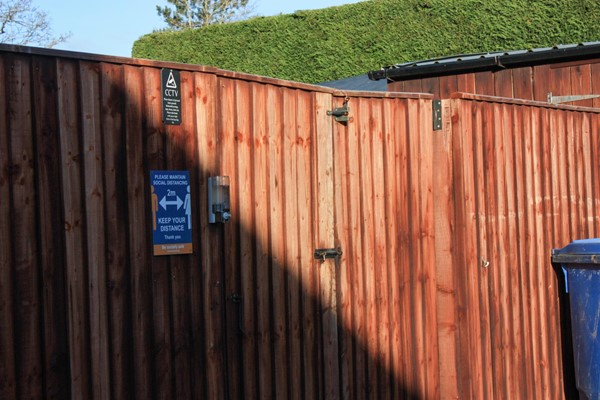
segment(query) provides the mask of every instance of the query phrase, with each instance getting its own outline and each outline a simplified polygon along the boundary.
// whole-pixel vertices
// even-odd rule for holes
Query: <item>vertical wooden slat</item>
[[[423,91],[422,87],[422,83],[420,79],[405,81],[398,82],[394,82],[388,85],[388,91],[407,92],[414,92],[418,93]]]
[[[425,78],[421,80],[421,92],[433,94],[435,98],[440,98],[441,84],[440,78],[436,77],[429,78]],[[450,93],[450,90],[446,91]]]
[[[558,147],[551,150],[550,154],[553,174],[549,177],[552,181],[552,197],[556,216],[555,221],[555,232],[553,244],[547,247],[555,248],[566,245],[575,238],[570,226],[570,207],[568,175],[571,168],[568,152],[568,144],[571,134],[567,126],[567,114],[558,110],[552,110],[550,124],[550,129],[557,139],[552,144]],[[555,275],[548,269],[541,269],[541,279],[543,283],[542,294],[545,300],[545,306],[542,310],[543,321],[542,326],[543,333],[542,337],[546,345],[542,348],[543,359],[546,363],[544,372],[548,375],[547,393],[549,397],[555,395],[557,387],[562,388],[562,381],[553,379],[556,374],[555,371],[559,368],[557,352],[550,351],[553,338],[560,338],[557,328],[558,322],[555,318],[558,311],[556,300],[549,294],[554,292]]]
[[[475,77],[473,73],[468,73],[466,74],[462,74],[457,76],[457,91],[460,92],[471,93],[475,93]]]
[[[39,207],[39,219],[40,251],[43,311],[43,325],[42,329],[43,339],[45,385],[45,397],[51,399],[69,398],[68,362],[67,307],[65,285],[63,241],[64,226],[61,210],[61,188],[56,179],[60,174],[59,128],[57,110],[56,85],[56,62],[50,58],[41,57],[32,59],[33,83],[33,111],[35,115],[44,115],[44,120],[35,119],[36,148],[37,200]]]
[[[133,66],[124,66],[124,79],[127,84],[125,93],[126,97],[125,104],[125,147],[127,156],[126,163],[126,179],[128,190],[128,204],[129,262],[131,266],[130,285],[133,346],[133,361],[135,397],[139,399],[146,399],[151,397],[155,389],[152,376],[153,361],[152,342],[153,329],[152,324],[153,306],[151,297],[152,289],[151,280],[152,276],[149,261],[149,251],[145,196],[151,192],[145,189],[149,178],[143,155],[144,143],[143,138],[144,116],[144,86],[143,71]]]
[[[458,90],[458,81],[457,76],[453,75],[449,75],[447,76],[443,76],[439,78],[439,98],[443,99],[451,97],[449,96]]]
[[[420,187],[420,169],[421,165],[420,142],[421,138],[419,132],[420,122],[418,106],[418,101],[409,98],[408,104],[407,133],[408,137],[407,146],[408,159],[407,174],[407,206],[409,210],[409,238],[410,244],[408,249],[410,256],[411,271],[410,276],[410,309],[408,314],[413,321],[410,330],[412,338],[411,343],[413,358],[414,377],[415,389],[419,396],[426,397],[427,389],[427,382],[425,348],[425,335],[423,293],[422,276],[424,268],[421,247],[422,212],[419,195]]]
[[[298,93],[294,91],[283,91],[283,112],[285,116],[283,121],[282,154],[282,178],[281,182],[283,194],[284,210],[284,233],[282,238],[284,250],[284,263],[286,271],[287,334],[289,356],[287,360],[289,367],[289,398],[294,399],[301,398],[303,385],[302,376],[301,323],[300,287],[301,283],[300,247],[299,233],[300,229],[299,218],[299,200],[297,188],[297,167],[298,153],[297,149],[303,147],[298,136],[302,125],[298,115],[299,107]]]
[[[342,248],[343,253],[348,256],[349,270],[352,274],[347,278],[348,284],[348,292],[342,280],[340,288],[342,299],[347,296],[351,296],[350,304],[352,319],[352,325],[351,329],[352,341],[348,346],[352,346],[353,356],[354,380],[350,391],[355,398],[367,398],[367,333],[365,286],[363,240],[364,236],[362,219],[361,192],[362,183],[360,163],[361,151],[360,143],[362,134],[361,125],[361,114],[357,113],[357,117],[353,117],[352,122],[348,124],[347,133],[347,147],[348,181],[347,185],[348,219],[348,228],[349,232],[348,245]],[[361,110],[361,99],[356,98],[350,105],[352,109]]]
[[[595,63],[591,65],[591,94],[600,94],[600,63]],[[593,107],[600,108],[600,98],[594,98],[592,104]]]
[[[338,270],[338,304],[340,327],[339,333],[340,387],[340,398],[349,399],[353,398],[354,389],[353,346],[352,292],[352,285],[351,278],[355,267],[351,261],[354,253],[352,246],[349,219],[349,195],[347,191],[349,186],[348,161],[348,124],[335,124],[333,130],[333,147],[335,164],[334,171],[334,196],[335,242],[343,251]],[[351,97],[350,102],[354,101]]]
[[[196,249],[192,255],[175,256],[170,258],[171,270],[170,282],[171,288],[170,294],[171,320],[171,335],[172,347],[170,351],[173,364],[174,390],[174,398],[191,398],[191,361],[190,328],[190,284],[191,269],[196,263],[192,262]],[[194,173],[195,157],[196,152],[193,131],[195,122],[194,111],[194,85],[193,74],[186,71],[180,71],[181,111],[181,125],[166,126],[166,149],[167,169],[172,170],[187,170],[190,176],[190,199],[195,195]],[[193,222],[195,210],[192,206],[192,230],[196,228]]]
[[[482,370],[493,372],[493,339],[491,323],[493,317],[490,302],[490,284],[493,280],[494,270],[490,271],[488,262],[496,264],[496,259],[491,259],[491,250],[494,246],[488,242],[495,240],[489,229],[492,218],[487,207],[487,197],[485,193],[494,191],[487,187],[491,178],[487,174],[488,165],[492,162],[489,157],[491,149],[484,144],[490,141],[494,134],[493,109],[484,103],[474,103],[473,107],[474,147],[474,158],[475,180],[480,185],[476,195],[477,211],[478,247],[477,262],[479,262],[479,294],[482,359]],[[483,379],[482,383],[485,397],[493,398],[495,383],[493,379]]]
[[[273,354],[271,349],[272,337],[270,324],[272,319],[270,298],[271,292],[269,253],[270,232],[269,227],[269,175],[268,152],[269,132],[267,127],[268,121],[268,114],[272,112],[277,114],[277,102],[267,100],[267,88],[262,85],[254,85],[252,89],[251,98],[253,110],[249,112],[253,115],[253,131],[249,137],[250,147],[253,153],[252,167],[253,165],[252,178],[255,202],[251,205],[254,209],[255,223],[255,244],[256,290],[257,358],[260,367],[258,373],[259,397],[265,399],[273,398],[273,373],[278,367],[272,364],[272,358]],[[268,103],[270,107],[263,107]]]
[[[457,356],[457,341],[456,332],[457,328],[456,313],[456,291],[453,276],[453,252],[452,230],[454,223],[453,188],[453,178],[452,159],[453,155],[452,142],[453,136],[451,115],[452,116],[451,100],[442,100],[442,107],[443,127],[441,131],[433,133],[433,156],[436,161],[436,172],[433,177],[434,199],[435,241],[437,296],[436,300],[439,350],[444,357],[440,357],[440,393],[451,398],[459,398],[458,383],[458,374],[456,362]]]
[[[547,135],[540,135],[540,144],[541,168],[537,171],[542,176],[541,189],[541,193],[544,197],[544,211],[545,217],[540,219],[538,234],[540,237],[540,246],[543,247],[550,243],[557,243],[556,247],[564,246],[556,240],[557,231],[554,227],[555,223],[554,221],[557,214],[554,204],[554,192],[553,188],[556,171],[552,164],[552,160],[558,156],[555,143],[556,139],[556,132],[550,124],[550,115],[552,110],[545,109],[540,111],[539,128],[540,130],[547,126],[551,128],[546,130]],[[544,295],[545,287],[544,273],[541,269],[537,269],[537,279],[536,294],[539,299],[539,309],[540,323],[538,335],[539,356],[537,360],[537,366],[539,370],[540,378],[538,386],[542,394],[541,397],[549,397],[548,388],[551,383],[548,371],[548,352],[546,344],[548,337],[548,326],[546,321],[547,311],[547,303]]]
[[[548,92],[552,92],[554,91],[553,95],[561,95],[558,93],[556,93],[552,82],[550,82],[551,77],[550,74],[550,67],[547,65],[541,65],[532,67],[533,85],[533,100],[538,101],[546,102],[548,97]]]
[[[373,142],[373,163],[371,167],[373,171],[373,205],[374,209],[372,226],[374,230],[375,254],[375,286],[376,290],[375,301],[377,308],[378,346],[376,356],[379,370],[377,387],[379,392],[379,398],[384,399],[391,397],[391,388],[389,384],[389,375],[391,364],[391,359],[389,337],[390,324],[389,319],[389,301],[387,271],[388,267],[387,252],[388,242],[387,244],[386,226],[387,216],[385,191],[387,186],[385,166],[384,139],[387,133],[384,128],[383,102],[373,99],[371,115],[371,138]]]
[[[495,217],[495,226],[497,235],[494,239],[497,244],[497,258],[493,259],[499,284],[497,291],[499,306],[499,332],[501,336],[501,347],[499,365],[505,375],[507,381],[500,383],[507,394],[514,393],[515,378],[511,363],[513,354],[511,328],[511,309],[512,303],[511,288],[509,280],[508,245],[509,226],[508,222],[509,212],[506,171],[507,167],[506,162],[507,154],[510,150],[504,142],[505,138],[505,132],[510,128],[507,111],[507,106],[502,104],[494,108],[494,124],[496,128],[494,133],[496,173],[492,178],[495,187],[490,188],[495,194],[497,205],[497,213]]]
[[[152,345],[153,389],[158,398],[168,398],[174,396],[174,368],[172,355],[173,347],[173,340],[171,332],[173,321],[171,309],[171,292],[172,270],[170,263],[172,257],[166,256],[155,256],[149,251],[148,267],[152,281],[152,289],[151,293],[153,337]],[[173,156],[173,152],[177,154],[177,144],[173,143],[175,135],[171,132],[167,133],[167,129],[162,123],[162,108],[161,71],[157,69],[143,69],[143,81],[144,95],[142,99],[143,113],[143,125],[142,138],[147,159],[143,177],[150,186],[149,170],[170,170],[175,169],[166,163]],[[145,213],[139,217],[144,217],[149,214]]]
[[[425,307],[423,319],[425,334],[425,353],[427,382],[426,397],[435,398],[440,397],[439,376],[439,369],[438,336],[436,320],[436,270],[434,244],[435,232],[433,196],[433,177],[434,173],[433,144],[433,135],[431,119],[432,113],[432,104],[430,100],[419,99],[419,110],[420,154],[421,154],[419,199],[421,216],[421,241],[420,250],[424,261],[422,275],[418,278],[423,286],[423,303]]]
[[[481,314],[482,322],[488,324],[490,340],[489,359],[486,359],[486,368],[491,374],[493,378],[486,388],[489,392],[490,388],[496,393],[502,393],[503,387],[498,388],[497,377],[503,376],[503,371],[499,363],[498,351],[502,349],[501,335],[498,330],[500,326],[499,296],[497,290],[499,286],[498,273],[499,269],[498,252],[498,244],[496,238],[496,215],[497,211],[496,190],[494,186],[496,170],[495,153],[496,123],[494,119],[494,108],[482,102],[478,107],[482,110],[477,113],[475,123],[481,122],[483,126],[481,137],[476,139],[481,141],[482,152],[475,155],[482,168],[482,172],[477,172],[477,179],[481,179],[482,188],[478,194],[478,203],[479,211],[482,215],[479,222],[480,237],[483,239],[479,246],[479,263],[481,279],[481,295],[485,297],[480,303],[483,309]]]
[[[364,336],[361,338],[364,344],[367,357],[365,361],[367,398],[377,398],[377,376],[378,370],[376,357],[378,349],[378,336],[376,295],[377,289],[375,285],[375,257],[374,230],[372,226],[374,218],[373,190],[372,143],[370,132],[370,108],[368,99],[361,99],[358,108],[360,115],[359,135],[360,155],[359,161],[361,182],[360,186],[361,222],[363,254],[363,266],[365,298]]]
[[[13,317],[14,313],[14,295],[13,278],[14,274],[13,253],[12,249],[14,233],[10,223],[11,217],[11,187],[12,163],[10,159],[10,136],[3,132],[9,132],[7,109],[7,83],[8,77],[5,72],[11,68],[7,56],[1,56],[0,61],[0,114],[0,152],[0,204],[3,204],[0,208],[0,398],[17,398],[17,376],[15,354],[15,329]]]
[[[283,148],[284,125],[287,118],[291,117],[292,113],[288,114],[284,100],[284,90],[270,85],[267,89],[266,103],[274,106],[267,112],[267,160],[269,172],[268,192],[269,206],[268,210],[270,235],[269,239],[270,270],[272,285],[272,313],[273,327],[272,338],[273,342],[274,388],[274,398],[290,398],[289,389],[290,385],[289,378],[292,374],[292,369],[287,359],[290,355],[288,345],[290,341],[289,332],[286,322],[286,318],[288,310],[286,306],[286,282],[289,265],[285,263],[286,245],[285,240],[286,224],[285,218],[286,207],[291,206],[285,203],[283,182],[284,178],[283,161],[288,155]]]
[[[504,97],[511,98],[514,96],[513,83],[513,76],[512,74],[513,70],[501,70],[494,73],[494,91],[493,95],[500,97]]]
[[[212,351],[221,353],[219,361],[224,363],[215,367],[223,368],[222,375],[218,377],[219,385],[224,386],[213,396],[224,396],[228,394],[232,398],[241,398],[245,392],[245,380],[246,369],[242,346],[245,340],[244,315],[244,304],[247,299],[243,297],[242,282],[240,242],[242,217],[241,210],[241,202],[246,201],[240,194],[245,185],[238,172],[238,139],[243,140],[244,135],[249,134],[248,121],[249,116],[237,113],[236,106],[235,82],[228,80],[217,80],[217,90],[214,101],[218,103],[213,117],[216,121],[216,132],[207,132],[208,149],[215,149],[216,154],[206,154],[208,165],[215,165],[213,175],[230,176],[230,205],[232,212],[232,222],[224,226],[214,225],[210,231],[214,234],[215,241],[212,245],[211,281],[206,283],[212,293],[211,302],[207,304],[214,319],[219,313],[223,313],[224,320],[217,326],[220,330],[210,334],[217,346]],[[209,99],[205,106],[211,107]],[[225,337],[220,332],[227,332]],[[224,287],[220,282],[225,282]]]
[[[302,337],[302,374],[303,396],[307,398],[318,398],[321,383],[320,379],[322,370],[319,366],[319,351],[321,347],[318,341],[319,318],[318,289],[318,272],[313,256],[316,232],[316,219],[314,191],[313,184],[315,178],[313,174],[314,162],[314,152],[313,147],[318,139],[315,124],[315,93],[299,92],[297,113],[298,117],[298,128],[296,140],[297,146],[296,194],[298,201],[298,248],[300,263],[300,300],[301,304],[300,319],[300,329]]]
[[[529,382],[533,382],[530,365],[532,359],[531,352],[531,327],[526,316],[531,315],[530,310],[531,300],[529,288],[529,260],[528,253],[531,243],[531,233],[529,224],[528,201],[533,198],[526,196],[527,187],[533,183],[527,180],[527,160],[530,155],[530,123],[529,114],[527,108],[512,106],[513,121],[514,153],[516,213],[517,236],[515,240],[518,251],[518,263],[514,268],[514,273],[518,275],[519,279],[520,304],[517,312],[513,319],[517,319],[522,333],[521,339],[518,344],[520,353],[516,368],[520,369],[519,378],[522,383],[518,385],[520,396],[533,399],[532,386]]]
[[[397,166],[402,163],[396,144],[398,132],[398,126],[402,120],[402,113],[400,107],[401,101],[383,101],[382,110],[384,117],[384,135],[383,139],[385,176],[384,199],[386,212],[385,227],[387,245],[385,249],[388,262],[383,278],[387,281],[387,290],[382,294],[388,297],[388,311],[387,309],[388,325],[389,364],[386,373],[386,392],[392,398],[399,397],[403,391],[402,360],[401,334],[400,327],[401,323],[399,291],[399,274],[397,270],[398,263],[398,210],[400,205],[396,173]]]
[[[578,191],[577,176],[577,169],[576,154],[578,137],[581,133],[574,134],[574,113],[570,112],[564,114],[565,126],[565,137],[566,157],[564,161],[563,167],[566,171],[566,178],[565,189],[567,190],[566,197],[568,206],[567,211],[567,215],[569,219],[569,238],[575,238],[578,231],[578,227],[580,215],[580,199]]]
[[[99,70],[99,64],[83,62],[80,65],[80,86],[87,89],[81,92],[81,101],[83,149],[85,222],[87,247],[88,284],[90,329],[92,392],[95,399],[107,399],[111,397],[110,392],[111,385],[110,380],[108,313],[106,288],[107,284],[105,250],[106,246],[104,221],[105,215],[104,206],[103,161],[104,157],[102,149],[100,98],[101,94]]]
[[[325,113],[332,108],[332,97],[328,94],[317,94],[315,100],[316,118],[316,169],[317,179],[315,183],[317,187],[316,197],[317,205],[317,217],[318,225],[316,241],[316,248],[334,248],[336,244],[334,232],[334,188],[333,137],[332,118]],[[321,263],[319,267],[320,293],[320,313],[323,332],[322,331],[323,359],[324,363],[323,368],[324,376],[323,389],[325,398],[336,399],[340,398],[339,373],[338,326],[336,259],[330,259]]]
[[[529,202],[526,215],[528,235],[526,237],[528,259],[525,265],[527,276],[528,305],[529,315],[528,321],[531,337],[528,344],[530,365],[527,377],[531,377],[530,382],[540,382],[541,378],[538,366],[539,354],[538,335],[540,323],[539,304],[539,299],[537,295],[538,275],[537,261],[539,257],[539,253],[544,251],[542,221],[545,217],[545,210],[541,186],[543,177],[535,171],[540,171],[541,165],[540,156],[541,152],[539,136],[535,134],[539,125],[539,109],[532,109],[527,124],[528,129],[524,134],[524,144],[526,149],[525,162],[525,178],[527,183],[525,187],[525,195]],[[541,397],[539,385],[529,385],[531,389],[531,398],[537,398]]]
[[[181,286],[173,289],[179,292],[182,285],[184,289],[176,301],[181,305],[176,307],[176,315],[183,327],[180,332],[181,336],[176,336],[176,365],[184,371],[182,375],[187,381],[176,382],[176,389],[191,399],[197,399],[202,396],[204,387],[203,373],[205,364],[202,351],[204,340],[202,329],[204,322],[202,296],[201,241],[206,240],[206,236],[201,236],[202,227],[201,220],[202,214],[206,214],[207,207],[201,207],[202,199],[206,199],[208,191],[202,190],[203,173],[199,156],[199,142],[197,125],[199,121],[196,114],[202,97],[198,91],[196,74],[184,72],[181,78],[183,94],[187,99],[182,111],[184,138],[183,148],[185,155],[185,170],[190,172],[191,222],[193,253],[184,259],[181,268],[185,271],[184,278],[179,281]]]
[[[582,130],[581,155],[583,164],[582,169],[583,180],[580,183],[581,187],[584,191],[583,200],[585,202],[584,207],[584,220],[581,222],[584,224],[586,231],[585,237],[594,237],[594,223],[595,217],[593,185],[594,181],[593,166],[592,168],[594,157],[593,136],[597,136],[592,130],[591,121],[594,117],[590,115],[582,114]]]
[[[593,165],[591,178],[592,190],[592,204],[593,216],[597,215],[599,211],[600,189],[599,179],[598,163],[599,159],[600,139],[596,133],[600,131],[600,117],[598,114],[590,115],[591,121],[590,125],[592,134],[591,137],[591,143],[590,147],[592,164]],[[600,234],[600,219],[594,217],[593,222],[593,237],[598,237]]]
[[[240,258],[239,267],[242,301],[241,307],[242,315],[241,321],[243,332],[243,361],[245,398],[259,397],[259,388],[258,383],[259,371],[255,367],[257,352],[256,317],[256,267],[254,255],[254,242],[255,220],[253,204],[255,200],[252,187],[241,182],[252,182],[252,131],[253,127],[250,113],[251,107],[251,85],[245,82],[235,82],[235,132],[237,163],[238,198],[239,216],[239,246]]]
[[[128,193],[125,183],[125,160],[124,109],[125,99],[123,72],[123,67],[110,64],[102,64],[102,132],[103,142],[105,193],[106,244],[107,252],[106,257],[107,267],[110,339],[110,370],[111,394],[116,399],[124,399],[132,397],[132,352],[130,303],[128,298],[130,269],[128,264],[127,229],[127,197]]]
[[[486,72],[474,72],[475,86],[475,93],[482,95],[494,95],[494,74],[490,74]]]
[[[15,335],[17,378],[17,393],[21,398],[35,398],[42,395],[43,387],[42,374],[42,352],[39,333],[41,309],[39,290],[38,254],[35,187],[35,144],[33,140],[32,111],[31,93],[32,89],[30,60],[26,57],[16,56],[11,60],[6,82],[7,96],[8,130],[10,134],[11,190],[11,212],[10,219],[14,224],[13,232],[14,238],[12,251],[14,266],[14,313]]]
[[[516,68],[512,69],[512,80],[513,96],[518,99],[533,100],[533,84],[532,67],[524,67],[522,68]]]
[[[587,154],[589,150],[589,127],[586,123],[588,116],[583,113],[574,113],[574,132],[581,132],[575,138],[575,157],[577,164],[576,184],[578,191],[577,199],[579,208],[578,226],[579,234],[585,237],[591,237],[588,228],[588,199],[590,199],[586,185],[586,182],[589,182],[587,167],[586,163],[588,159]]]
[[[398,264],[404,267],[401,271],[397,271],[400,308],[399,310],[401,322],[400,326],[402,358],[401,367],[401,375],[403,379],[395,384],[396,393],[409,398],[419,396],[416,375],[416,358],[414,348],[412,331],[414,318],[411,311],[412,305],[411,301],[412,291],[411,281],[412,277],[412,267],[410,250],[411,246],[411,239],[410,234],[412,217],[409,200],[410,153],[409,148],[410,135],[409,124],[409,100],[404,99],[399,102],[399,110],[402,123],[397,124],[396,150],[400,161],[396,167],[395,173],[397,178],[398,196],[399,205],[397,238],[398,242]]]
[[[476,240],[477,236],[476,225],[476,202],[473,151],[472,119],[470,115],[469,105],[457,101],[453,106],[453,169],[455,173],[456,227],[454,242],[455,250],[453,263],[458,270],[456,284],[458,309],[460,369],[461,373],[460,391],[463,396],[478,398],[483,397],[481,355],[481,349],[475,344],[480,336],[479,320],[480,316],[479,302],[474,295],[478,290],[479,263],[477,258]]]
[[[202,287],[203,327],[204,343],[199,343],[198,350],[203,353],[205,362],[202,371],[200,382],[200,397],[223,399],[227,393],[225,389],[227,343],[228,335],[223,334],[225,327],[225,315],[223,271],[224,259],[222,241],[224,226],[208,224],[208,177],[220,174],[218,153],[222,143],[219,134],[224,138],[231,133],[224,127],[219,133],[217,112],[220,108],[224,112],[218,99],[219,90],[217,78],[213,75],[196,74],[195,83],[197,99],[196,106],[198,153],[198,163],[200,170],[200,179],[199,194],[197,199],[201,229],[198,235],[201,237],[199,249],[201,255]],[[239,371],[233,368],[233,372],[226,374],[232,389],[239,388]],[[224,174],[232,174],[226,168]],[[222,93],[223,102],[227,97]]]
[[[520,397],[524,395],[522,391],[525,385],[518,385],[523,376],[520,371],[523,361],[522,346],[522,330],[520,314],[521,308],[521,282],[520,277],[521,253],[518,248],[522,241],[518,238],[518,222],[520,217],[516,197],[516,193],[519,189],[515,174],[521,170],[515,163],[515,139],[521,136],[515,119],[519,119],[520,113],[516,115],[513,111],[516,106],[508,105],[504,110],[507,126],[503,136],[505,152],[506,206],[506,216],[507,234],[504,238],[504,249],[503,254],[506,259],[508,286],[510,290],[510,319],[511,331],[509,344],[511,369],[515,374],[512,380],[510,393],[519,393]]]
[[[583,95],[598,94],[592,91],[592,74],[591,76],[592,65],[588,64],[578,65],[569,68],[570,78],[570,85],[571,85],[569,93],[571,95]],[[587,100],[580,100],[573,103],[575,105],[583,107],[594,107],[594,99],[589,99]]]
[[[84,212],[81,196],[82,189],[81,166],[83,159],[81,152],[78,100],[77,76],[78,72],[76,65],[73,61],[58,61],[58,90],[59,120],[61,127],[61,172],[64,191],[63,196],[63,209],[65,221],[65,235],[67,284],[69,308],[69,326],[70,348],[71,394],[72,398],[90,398],[92,394],[90,386],[90,380],[89,327],[87,307],[87,283],[86,265],[84,251]]]
[[[433,219],[432,196],[433,190],[431,181],[433,176],[431,171],[431,113],[427,113],[424,101],[416,100],[409,100],[408,112],[413,118],[408,118],[409,140],[409,161],[410,165],[409,176],[409,213],[413,215],[413,222],[410,229],[412,265],[413,269],[411,278],[412,310],[414,321],[413,331],[417,371],[416,376],[419,394],[426,397],[435,397],[439,389],[438,383],[437,346],[437,331],[435,327],[435,255],[433,249]]]
[[[189,370],[185,377],[189,382],[189,399],[199,399],[205,396],[205,368],[206,364],[204,350],[205,337],[203,333],[203,328],[206,323],[203,310],[203,273],[202,264],[203,258],[202,243],[208,240],[207,235],[202,235],[205,226],[203,222],[206,217],[208,208],[206,204],[207,192],[204,185],[204,172],[200,159],[199,147],[201,139],[197,133],[197,127],[200,120],[197,115],[202,97],[198,90],[196,74],[191,74],[186,80],[189,105],[194,109],[185,111],[186,120],[185,137],[185,142],[193,145],[186,148],[186,168],[190,173],[191,217],[193,253],[186,262],[185,267],[189,275],[187,282],[183,281],[188,295],[183,295],[181,301],[187,302],[189,308],[185,310],[189,315],[188,327],[184,330],[183,343],[185,347],[178,351],[188,353],[178,355],[183,358],[183,363],[190,362],[187,366]]]

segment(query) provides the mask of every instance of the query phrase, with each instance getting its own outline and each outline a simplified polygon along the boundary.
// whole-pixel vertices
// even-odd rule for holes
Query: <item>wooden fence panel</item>
[[[557,280],[549,263],[549,249],[599,233],[599,155],[600,113],[595,110],[460,94],[444,102],[444,129],[433,132],[431,96],[422,94],[339,93],[333,90],[193,66],[70,55],[66,52],[0,48],[0,398],[340,398],[347,399],[458,398],[568,398],[569,350],[562,347]],[[194,254],[167,257],[153,257],[149,170],[189,170]],[[161,67],[181,70],[182,124],[173,126],[162,124],[161,73]],[[232,220],[226,224],[208,224],[207,180],[214,175],[230,176]],[[338,123],[326,112],[348,101],[350,121]],[[339,259],[314,260],[315,248],[341,248]],[[452,90],[456,82],[447,81],[443,90]]]
[[[549,249],[561,247],[576,239],[588,237],[597,229],[598,219],[594,212],[598,200],[594,195],[592,170],[598,168],[596,148],[590,146],[599,114],[576,109],[543,108],[536,104],[502,102],[494,99],[464,96],[468,99],[453,100],[454,181],[458,188],[457,195],[466,201],[457,203],[455,244],[477,237],[477,250],[455,252],[455,263],[465,269],[456,269],[455,282],[478,275],[471,285],[457,287],[468,311],[465,322],[472,320],[476,325],[459,323],[459,370],[464,371],[461,387],[462,396],[481,397],[483,391],[489,396],[527,398],[537,397],[562,398],[567,395],[563,384],[570,367],[563,365],[558,294],[561,289],[548,260]],[[475,349],[486,360],[488,353],[492,359],[493,387],[487,386],[486,379],[474,380],[480,367],[472,364]],[[484,334],[489,328],[493,342],[489,343]],[[490,307],[480,307],[487,295]],[[472,197],[476,200],[476,206],[470,206]]]

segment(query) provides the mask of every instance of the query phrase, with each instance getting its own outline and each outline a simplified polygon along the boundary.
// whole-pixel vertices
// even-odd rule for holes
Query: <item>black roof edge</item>
[[[499,70],[507,68],[512,68],[581,60],[594,56],[600,57],[600,43],[580,44],[575,46],[562,48],[557,47],[541,50],[513,53],[508,52],[503,54],[484,56],[476,59],[439,62],[435,62],[423,65],[418,63],[392,66],[368,72],[369,79],[375,80],[386,79],[390,82],[462,73]]]
[[[413,78],[425,78],[429,77],[449,75],[457,72],[462,73],[467,70],[473,72],[498,69],[502,69],[505,67],[498,62],[498,57],[466,61],[458,63],[452,63],[434,64],[422,66],[412,66],[404,68],[400,70],[392,69],[385,69],[369,72],[369,78],[375,80],[387,78],[390,83],[396,80],[407,80]]]

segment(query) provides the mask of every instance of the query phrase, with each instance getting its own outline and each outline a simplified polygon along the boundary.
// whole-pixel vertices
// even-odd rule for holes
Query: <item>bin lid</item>
[[[577,240],[573,241],[573,242],[561,249],[552,249],[552,261],[556,263],[596,264],[600,264],[600,238],[589,238],[591,239]]]

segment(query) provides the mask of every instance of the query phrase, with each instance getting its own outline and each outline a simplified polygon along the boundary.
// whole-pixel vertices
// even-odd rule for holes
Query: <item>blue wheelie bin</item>
[[[580,399],[600,400],[600,337],[600,323],[600,238],[577,240],[561,249],[553,249],[552,254],[552,262],[562,268],[565,274],[566,290],[569,294],[571,321],[571,328],[576,385],[580,395]]]

